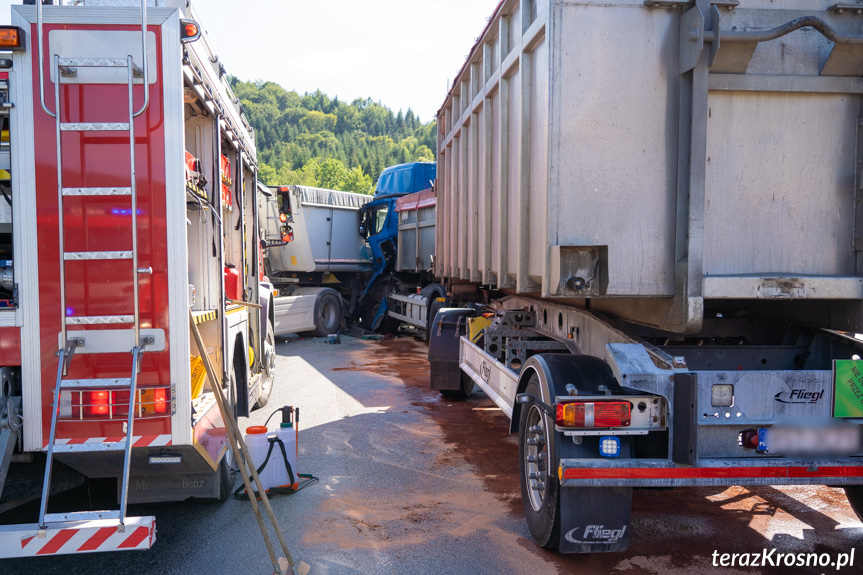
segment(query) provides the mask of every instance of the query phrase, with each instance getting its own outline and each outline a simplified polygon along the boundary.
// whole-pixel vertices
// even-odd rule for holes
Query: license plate
[[[758,434],[759,442],[758,451],[777,455],[794,456],[823,456],[827,455],[838,456],[846,456],[861,452],[861,427],[857,425],[834,425],[836,426],[801,427],[773,426],[769,428],[758,428]]]

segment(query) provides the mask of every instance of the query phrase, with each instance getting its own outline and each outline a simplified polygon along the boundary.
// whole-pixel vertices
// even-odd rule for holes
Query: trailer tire
[[[325,293],[320,298],[316,307],[315,320],[315,330],[311,333],[315,336],[322,337],[335,333],[341,326],[343,314],[342,305],[339,297],[334,293]]]
[[[460,377],[461,381],[461,385],[460,389],[454,390],[439,390],[442,396],[453,399],[464,399],[469,398],[475,388],[475,382],[466,373],[462,371]]]
[[[442,308],[446,307],[446,303],[442,301],[438,301],[438,297],[441,297],[437,294],[433,294],[434,298],[429,308],[427,316],[427,339],[430,339],[432,330],[434,325],[434,321],[437,313]]]
[[[845,490],[846,496],[850,505],[855,512],[858,518],[863,522],[863,486],[849,486],[844,488]]]
[[[534,404],[528,404],[520,411],[519,430],[519,467],[522,499],[525,517],[531,535],[537,544],[546,549],[558,548],[560,533],[560,489],[557,474],[549,471],[549,463],[555,456],[549,451],[547,442],[532,445],[527,442],[531,439],[538,443],[555,431],[553,427],[549,428],[548,417]],[[531,377],[524,392],[541,397],[539,376],[535,372]],[[533,489],[529,473],[540,474],[546,472],[545,481],[535,480],[534,485],[543,484],[542,489]],[[530,432],[536,426],[541,426],[542,432]],[[531,455],[534,461],[527,461]]]
[[[267,319],[267,328],[266,337],[262,344],[261,363],[262,367],[261,376],[261,388],[260,393],[254,405],[254,409],[258,409],[267,405],[274,385],[275,373],[275,359],[276,355],[274,330],[271,322]]]

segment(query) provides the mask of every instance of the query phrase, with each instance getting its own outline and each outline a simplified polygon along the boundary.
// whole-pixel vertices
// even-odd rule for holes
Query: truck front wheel
[[[519,419],[519,467],[522,499],[525,516],[530,533],[537,544],[544,548],[555,548],[559,545],[560,523],[560,489],[556,473],[550,472],[553,462],[554,454],[550,452],[548,440],[549,434],[554,432],[554,427],[549,425],[548,418],[537,405],[532,403],[522,407]],[[524,392],[537,397],[542,397],[538,376],[533,374]]]
[[[321,297],[318,303],[315,318],[315,329],[312,335],[323,337],[336,332],[341,325],[343,313],[340,298],[334,293],[325,293]]]

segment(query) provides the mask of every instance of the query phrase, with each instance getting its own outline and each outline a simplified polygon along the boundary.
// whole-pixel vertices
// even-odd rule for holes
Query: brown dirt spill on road
[[[403,385],[390,388],[383,392],[377,390],[370,395],[376,405],[399,405],[406,397],[413,406],[422,408],[441,429],[443,442],[449,448],[432,463],[432,468],[445,469],[456,459],[461,459],[474,466],[487,489],[507,504],[513,514],[520,516],[522,512],[517,462],[518,452],[517,438],[508,433],[509,419],[484,395],[465,400],[444,398],[438,393],[429,389],[429,366],[426,358],[427,345],[410,338],[396,338],[383,341],[371,348],[372,354],[367,354],[367,350],[352,352],[349,357],[352,366],[335,369],[370,371],[398,379]],[[365,404],[370,405],[365,398],[360,398]],[[400,403],[395,396],[401,396]]]
[[[836,508],[848,507],[842,490],[825,488],[797,488],[793,498],[773,487],[734,488],[686,488],[673,491],[634,491],[630,549],[623,554],[564,555],[539,549],[533,542],[493,526],[493,515],[501,510],[488,508],[487,496],[443,492],[432,495],[411,496],[410,504],[376,501],[372,506],[367,494],[340,494],[323,505],[330,511],[341,511],[349,521],[327,520],[326,538],[345,548],[375,548],[416,544],[442,532],[454,537],[485,530],[514,542],[525,565],[540,558],[559,573],[641,575],[683,575],[695,572],[727,575],[772,573],[771,569],[735,569],[712,567],[712,552],[755,552],[781,546],[792,552],[810,551],[847,552],[841,537],[832,539],[834,550],[815,540],[815,534],[831,533],[838,525]],[[518,452],[517,439],[508,433],[508,418],[484,395],[465,400],[449,400],[430,390],[425,344],[406,338],[371,343],[348,353],[351,365],[335,371],[371,371],[392,379],[394,385],[359,398],[363,403],[422,409],[438,427],[437,434],[445,447],[437,453],[431,467],[436,470],[445,470],[464,461],[473,466],[489,494],[502,502],[510,515],[523,516],[517,462]],[[853,511],[838,512],[841,523],[854,522]],[[418,424],[415,433],[429,434],[428,424]],[[848,529],[859,537],[859,529]]]

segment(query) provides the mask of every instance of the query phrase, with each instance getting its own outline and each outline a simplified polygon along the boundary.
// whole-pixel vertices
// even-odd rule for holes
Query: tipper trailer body
[[[479,384],[511,418],[511,431],[519,433],[522,498],[530,531],[539,544],[566,552],[618,551],[627,548],[632,488],[707,485],[810,484],[843,485],[856,512],[863,513],[863,449],[859,440],[863,413],[862,343],[852,335],[863,330],[863,175],[863,66],[862,15],[840,3],[811,0],[770,1],[506,0],[499,5],[459,73],[438,114],[437,245],[435,271],[450,291],[481,293],[486,305],[438,312],[429,349],[432,388],[454,394]]]
[[[11,172],[11,220],[0,228],[1,244],[15,256],[8,264],[14,280],[0,315],[0,405],[0,467],[1,510],[30,499],[42,499],[34,524],[0,526],[0,558],[150,548],[155,540],[155,517],[126,517],[127,502],[181,501],[189,497],[227,499],[233,482],[223,421],[199,356],[208,353],[236,415],[247,415],[253,404],[264,405],[272,388],[275,351],[272,329],[260,307],[272,297],[260,271],[256,193],[257,164],[253,133],[189,4],[172,0],[152,2],[87,0],[80,5],[13,6],[12,24],[22,40],[11,56],[6,104],[11,152],[3,168]],[[119,510],[57,512],[49,501],[55,492],[76,484],[84,477],[116,479]],[[199,326],[206,349],[200,351],[192,338],[191,321]]]

